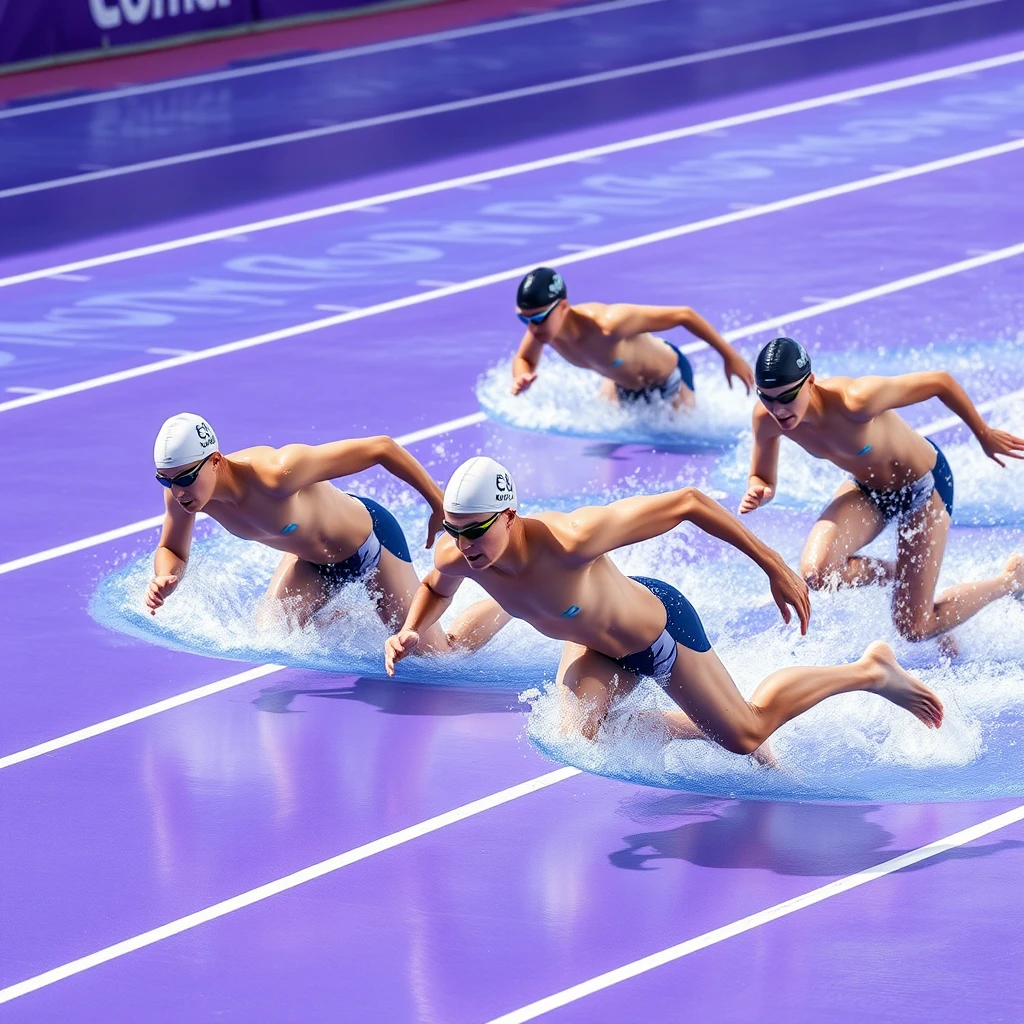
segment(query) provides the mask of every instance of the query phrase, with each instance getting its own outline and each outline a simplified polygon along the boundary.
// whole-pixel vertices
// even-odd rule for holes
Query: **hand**
[[[779,558],[777,565],[768,573],[772,595],[782,614],[784,621],[789,625],[792,617],[789,606],[795,609],[801,625],[801,635],[806,635],[810,616],[809,588],[805,582],[799,577]]]
[[[770,501],[774,495],[774,489],[766,484],[757,483],[750,485],[739,506],[739,513],[744,514],[753,511]]]
[[[148,586],[145,596],[145,602],[150,611],[150,614],[155,616],[157,609],[162,606],[166,599],[174,590],[178,584],[180,578],[175,575],[154,576]]]
[[[754,384],[754,373],[748,363],[736,352],[730,350],[724,357],[724,370],[730,390],[733,386],[733,377],[738,377],[745,387],[748,396]]]
[[[427,538],[425,546],[428,550],[432,547],[438,534],[442,532],[443,528],[444,513],[443,508],[437,507],[432,510],[428,523],[427,532]]]
[[[413,652],[418,644],[419,640],[419,633],[410,629],[403,629],[387,639],[384,646],[385,654],[385,668],[388,676],[395,676],[395,664]]]
[[[1017,459],[1024,459],[1024,439],[1005,431],[990,428],[978,438],[980,444],[987,456],[1005,469],[1005,463],[997,456],[1001,456]]]
[[[519,395],[527,390],[537,378],[536,372],[526,372],[515,375],[511,390],[512,395]]]

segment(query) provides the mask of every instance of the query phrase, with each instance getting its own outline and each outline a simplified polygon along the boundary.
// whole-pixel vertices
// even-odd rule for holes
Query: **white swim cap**
[[[443,504],[445,511],[456,514],[491,513],[507,509],[517,510],[517,500],[514,482],[506,468],[489,457],[479,456],[467,460],[454,472],[445,490]]]
[[[159,430],[154,447],[154,463],[158,469],[178,467],[199,461],[211,453],[219,450],[217,437],[207,422],[196,414],[188,413],[181,413],[166,420]]]

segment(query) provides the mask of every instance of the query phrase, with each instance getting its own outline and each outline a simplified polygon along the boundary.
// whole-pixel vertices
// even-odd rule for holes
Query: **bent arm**
[[[690,521],[706,532],[732,544],[763,567],[778,557],[718,503],[695,488],[688,487],[658,495],[632,497],[614,502],[606,506],[582,508],[569,515],[566,548],[570,557],[582,564],[618,548],[660,536],[686,521]]]
[[[437,622],[451,604],[455,594],[463,581],[463,577],[447,575],[435,567],[424,579],[414,595],[404,622],[402,629],[420,633]]]
[[[853,418],[860,422],[865,422],[886,411],[919,403],[936,397],[962,420],[979,437],[987,431],[987,425],[962,387],[947,371],[929,371],[890,377],[868,376],[855,379],[846,390],[846,404]]]
[[[315,446],[297,444],[284,446],[259,463],[254,461],[253,466],[262,482],[276,495],[287,496],[310,484],[355,474],[378,465],[416,489],[433,509],[440,509],[443,500],[440,488],[423,467],[408,451],[388,436],[380,436],[333,442]]]
[[[194,517],[183,511],[175,500],[168,489],[165,493],[165,516],[160,539],[154,557],[154,575],[158,577],[171,576],[182,577],[186,568],[189,556],[194,522]]]
[[[516,388],[521,388],[524,381],[532,381],[535,377],[543,349],[543,343],[538,340],[527,330],[513,359],[512,370],[514,393]]]

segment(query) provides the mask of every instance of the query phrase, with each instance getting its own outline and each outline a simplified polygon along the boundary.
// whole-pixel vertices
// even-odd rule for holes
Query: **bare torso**
[[[815,457],[827,460],[848,472],[857,480],[878,490],[896,490],[923,476],[935,466],[936,454],[932,445],[893,410],[886,411],[865,422],[859,422],[850,415],[844,400],[845,391],[853,382],[852,378],[837,377],[816,384],[823,403],[820,414],[807,417],[791,431],[777,430],[780,435],[788,436]]]
[[[372,522],[365,505],[327,482],[313,483],[288,496],[278,496],[263,485],[251,465],[252,457],[270,449],[249,448],[226,456],[239,492],[230,500],[210,500],[203,510],[234,535],[261,543],[309,562],[327,564],[341,561],[355,553],[371,532]]]
[[[540,632],[555,639],[577,643],[615,659],[644,650],[654,642],[666,626],[665,607],[649,590],[622,574],[606,554],[582,565],[575,565],[559,539],[559,533],[569,526],[569,517],[561,513],[546,513],[518,520],[523,529],[525,556],[512,573],[496,566],[473,572],[448,537],[438,541],[445,549],[439,553],[456,573],[475,579],[509,614],[528,622]]]
[[[548,343],[567,361],[582,368],[591,369],[629,390],[637,390],[665,382],[677,365],[677,354],[665,341],[648,333],[620,338],[605,331],[597,320],[606,305],[598,303],[589,303],[573,307],[574,319],[579,331],[572,337],[553,337]]]

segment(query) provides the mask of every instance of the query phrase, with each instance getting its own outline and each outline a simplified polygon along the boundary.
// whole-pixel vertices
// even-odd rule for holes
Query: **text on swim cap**
[[[215,437],[213,435],[211,429],[205,422],[201,422],[195,426],[201,448],[204,448],[216,443]]]
[[[508,473],[497,473],[495,480],[495,487],[496,489],[495,500],[501,502],[508,502],[513,500],[514,494],[514,488],[512,480]]]

